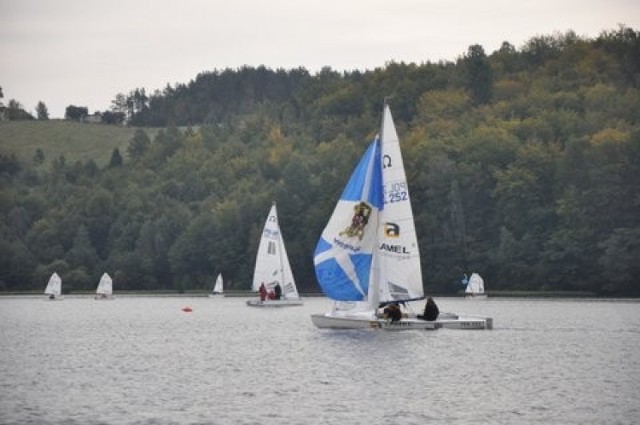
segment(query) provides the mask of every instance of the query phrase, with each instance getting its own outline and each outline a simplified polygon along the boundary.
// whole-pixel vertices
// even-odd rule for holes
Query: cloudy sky
[[[326,65],[336,70],[373,69],[390,61],[423,63],[427,61],[454,60],[465,53],[470,44],[481,44],[489,55],[506,40],[519,48],[532,37],[573,30],[580,36],[595,37],[604,30],[616,30],[621,23],[640,32],[640,0],[232,0],[0,0],[0,82],[4,95],[3,104],[14,98],[33,114],[39,100],[46,104],[52,118],[62,118],[67,105],[86,106],[90,112],[108,110],[116,95],[142,86],[150,93],[169,84],[188,83],[200,72],[246,65],[288,69],[301,66],[314,73]]]

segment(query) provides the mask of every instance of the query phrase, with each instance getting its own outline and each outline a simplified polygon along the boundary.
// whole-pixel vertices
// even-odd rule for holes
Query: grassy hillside
[[[126,157],[126,149],[134,134],[136,128],[96,124],[85,124],[60,120],[50,120],[46,121],[10,121],[0,122],[0,152],[4,154],[14,153],[22,161],[31,161],[37,149],[41,148],[45,156],[45,163],[49,164],[54,158],[64,155],[67,163],[71,164],[78,160],[83,162],[92,159],[101,167],[107,165],[115,148],[119,148],[121,154]]]

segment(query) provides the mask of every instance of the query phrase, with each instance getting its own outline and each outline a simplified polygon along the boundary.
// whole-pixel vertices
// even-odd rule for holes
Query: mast
[[[377,238],[373,253],[370,279],[368,293],[368,299],[374,311],[377,313],[380,302],[380,279],[379,244],[379,238]],[[378,139],[378,146],[379,152],[383,153],[383,142],[385,116],[388,112],[388,105],[387,101],[388,97],[385,97],[383,101],[383,112],[381,121],[380,132],[376,138]],[[381,191],[384,186],[384,159],[382,155],[380,157],[381,164],[379,164],[382,170],[382,179],[380,189]],[[375,228],[378,229],[380,224],[380,211],[376,218]],[[384,209],[384,202],[383,200],[381,209]],[[378,231],[376,231],[376,235],[378,235]]]
[[[284,291],[285,285],[284,273],[283,252],[283,248],[284,244],[281,229],[279,225],[279,220],[277,212],[276,203],[277,202],[273,201],[274,215],[276,219],[276,224],[278,231],[278,251],[280,282],[281,290]]]

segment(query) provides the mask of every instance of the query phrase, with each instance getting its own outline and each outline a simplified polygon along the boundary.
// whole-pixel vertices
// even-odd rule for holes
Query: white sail
[[[44,294],[51,296],[58,297],[61,295],[61,279],[58,274],[54,272],[51,276],[45,289]]]
[[[385,104],[383,118],[381,144],[383,207],[379,217],[377,263],[379,268],[380,292],[380,302],[402,301],[420,299],[424,297],[419,248],[415,228],[408,185],[398,137],[389,107]]]
[[[113,283],[111,278],[108,273],[104,273],[101,278],[98,284],[96,292],[97,295],[111,296],[113,292]]]
[[[263,282],[268,290],[275,288],[276,284],[280,285],[283,298],[292,300],[299,299],[299,296],[280,229],[277,215],[276,204],[274,203],[271,208],[265,223],[260,242],[257,254],[252,286],[252,291],[257,291]]]
[[[465,293],[475,295],[480,295],[484,294],[484,282],[481,276],[477,273],[472,273],[466,288]]]
[[[214,294],[222,294],[223,292],[223,279],[221,274],[218,274],[213,291]]]

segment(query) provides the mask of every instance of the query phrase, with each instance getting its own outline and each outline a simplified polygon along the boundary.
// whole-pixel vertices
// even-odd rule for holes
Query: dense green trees
[[[116,98],[114,105],[136,125],[163,127],[153,135],[139,128],[124,154],[115,149],[108,167],[101,169],[93,162],[69,164],[61,154],[46,169],[37,150],[30,163],[21,163],[7,151],[0,158],[0,289],[41,289],[52,270],[62,274],[66,290],[93,289],[103,271],[111,273],[118,289],[209,289],[219,271],[230,281],[229,288],[249,289],[259,236],[271,202],[276,201],[291,262],[302,291],[317,291],[311,253],[356,160],[378,129],[383,97],[389,97],[401,139],[422,255],[426,291],[456,292],[462,272],[481,271],[490,289],[545,289],[594,291],[603,294],[640,295],[640,229],[640,38],[636,31],[622,27],[589,41],[572,33],[535,37],[518,50],[507,42],[489,56],[476,44],[456,63],[392,64],[371,71],[340,73],[327,68],[313,76],[303,69],[273,71],[263,67],[201,73],[194,81],[148,95],[141,88]]]

